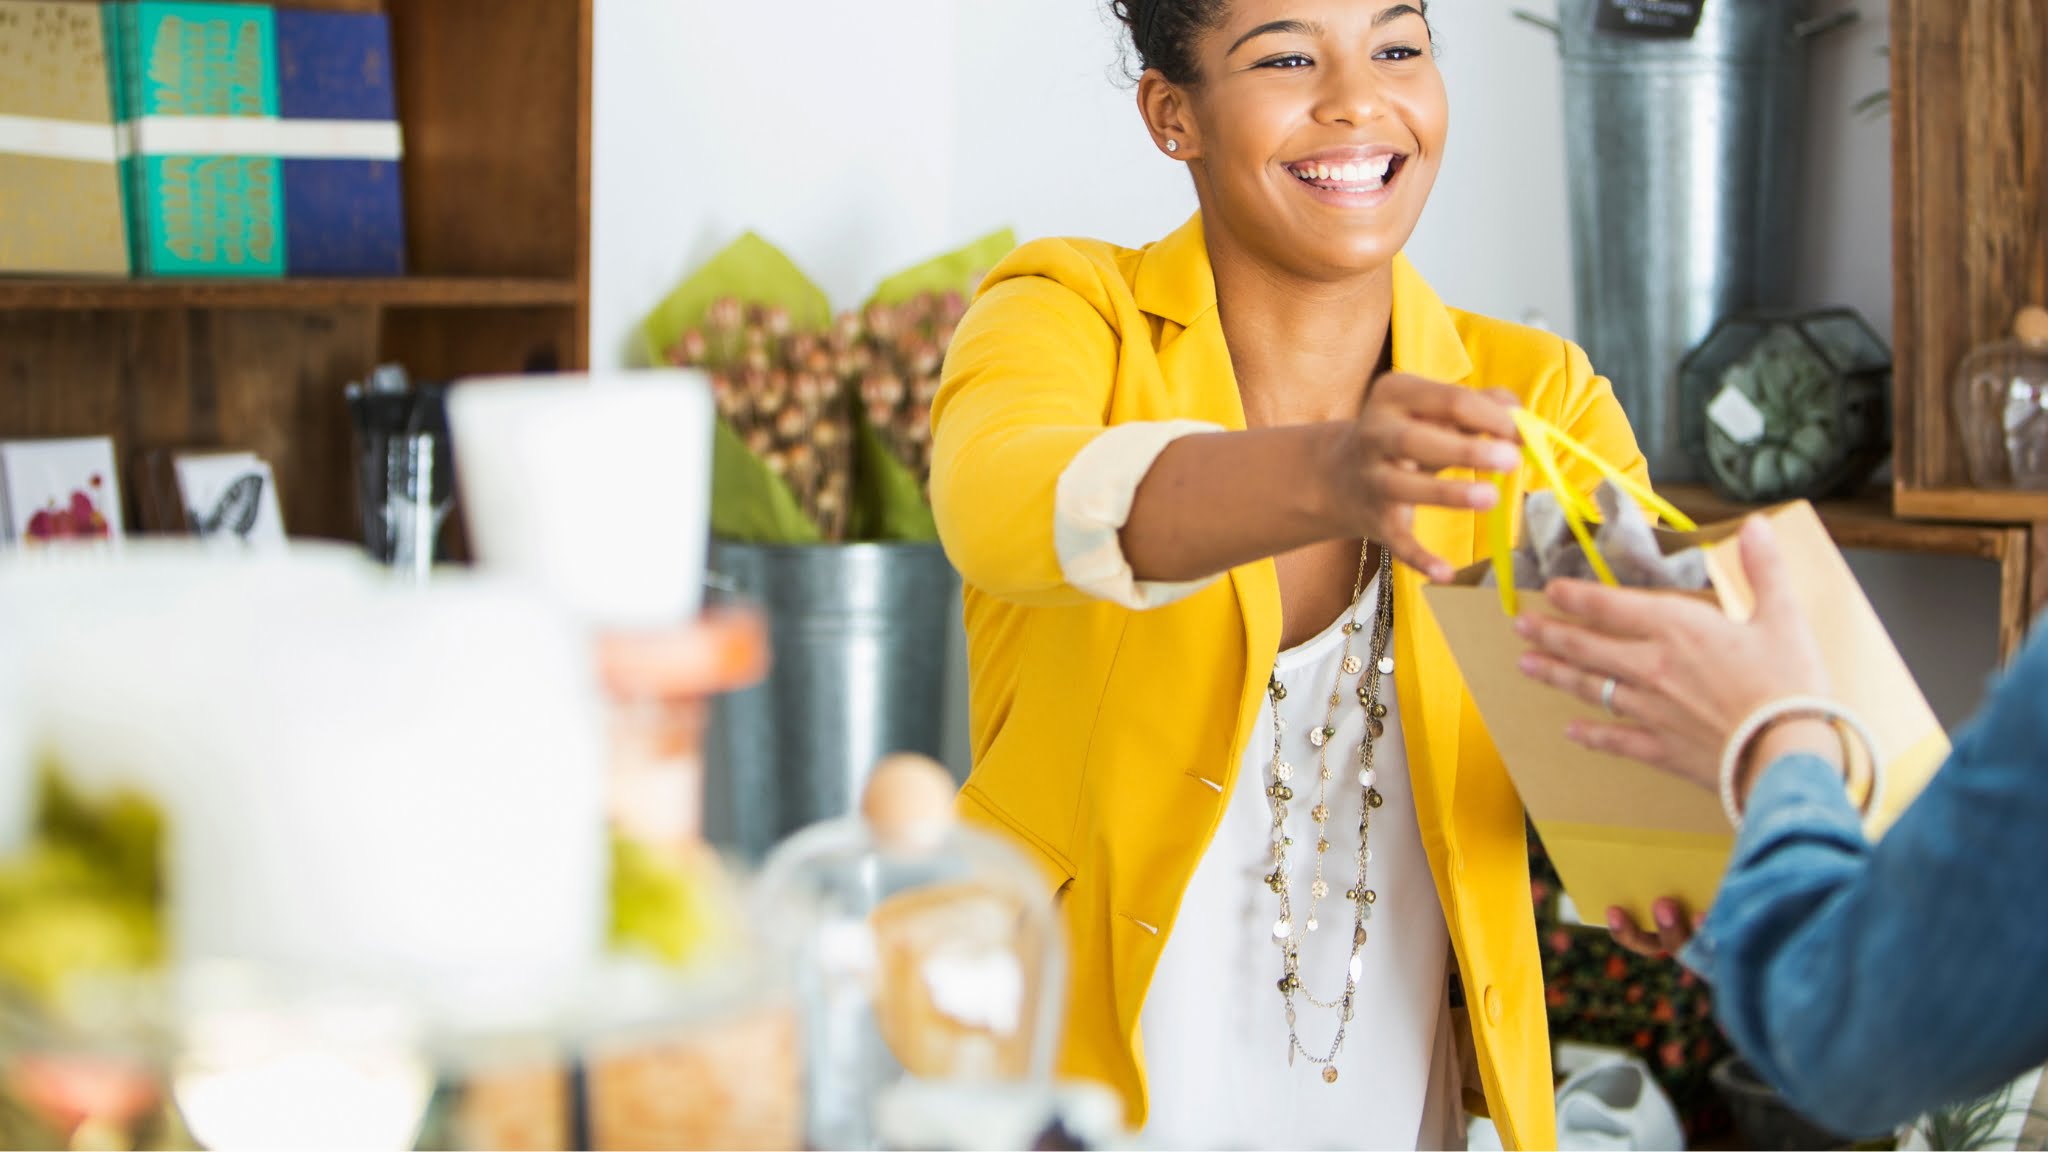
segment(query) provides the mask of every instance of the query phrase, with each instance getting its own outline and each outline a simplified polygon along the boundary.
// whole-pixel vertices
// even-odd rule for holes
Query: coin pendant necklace
[[[1336,1061],[1353,1015],[1370,920],[1377,897],[1369,882],[1371,816],[1385,801],[1375,786],[1374,748],[1385,727],[1387,708],[1381,699],[1381,685],[1394,669],[1390,650],[1392,603],[1389,557],[1382,548],[1375,570],[1378,588],[1366,661],[1352,653],[1357,634],[1368,630],[1358,619],[1373,550],[1369,540],[1362,544],[1352,600],[1342,627],[1343,643],[1339,677],[1331,692],[1323,724],[1308,734],[1318,760],[1311,817],[1314,827],[1314,870],[1303,919],[1296,923],[1291,876],[1293,841],[1286,828],[1296,769],[1283,757],[1280,706],[1289,692],[1275,668],[1268,686],[1274,733],[1266,794],[1271,815],[1271,871],[1263,880],[1278,897],[1279,915],[1272,927],[1272,937],[1283,953],[1283,971],[1278,983],[1288,1022],[1290,1066],[1297,1054],[1320,1066],[1325,1083],[1337,1082]],[[1358,677],[1353,693],[1365,714],[1364,734],[1357,749],[1355,778],[1362,798],[1354,880],[1343,896],[1352,906],[1352,943],[1342,995],[1331,1001],[1318,1000],[1304,988],[1300,972],[1300,940],[1321,928],[1317,912],[1331,890],[1323,872],[1328,850],[1329,790],[1336,773],[1328,755],[1337,735],[1337,717],[1349,677]],[[1297,1033],[1297,996],[1313,1007],[1339,1013],[1338,1028],[1326,1056],[1308,1051]]]

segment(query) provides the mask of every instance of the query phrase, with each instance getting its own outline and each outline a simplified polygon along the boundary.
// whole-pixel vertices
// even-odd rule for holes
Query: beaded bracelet
[[[1861,719],[1838,703],[1818,697],[1789,697],[1766,704],[1749,714],[1724,748],[1719,777],[1721,803],[1731,826],[1739,832],[1743,826],[1743,814],[1736,795],[1736,780],[1748,748],[1768,726],[1793,716],[1812,716],[1827,720],[1843,739],[1845,787],[1856,784],[1855,764],[1849,735],[1862,744],[1866,754],[1868,783],[1860,808],[1865,815],[1878,805],[1882,794],[1883,772],[1875,737]]]

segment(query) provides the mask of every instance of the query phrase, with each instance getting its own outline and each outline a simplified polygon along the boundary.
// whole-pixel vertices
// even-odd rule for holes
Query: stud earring
[[[1166,143],[1165,148],[1170,153],[1177,153],[1179,149],[1180,145],[1178,141],[1169,139]]]

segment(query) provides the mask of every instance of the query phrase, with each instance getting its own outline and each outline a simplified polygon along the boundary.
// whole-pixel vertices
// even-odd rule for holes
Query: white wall
[[[593,362],[601,368],[622,363],[638,318],[688,270],[749,227],[782,246],[843,306],[859,303],[879,278],[1001,226],[1027,236],[1080,233],[1136,243],[1162,235],[1194,210],[1181,170],[1148,147],[1131,94],[1111,82],[1117,55],[1097,0],[753,0],[598,0],[595,110]]]
[[[593,359],[600,368],[625,363],[634,323],[682,274],[748,227],[786,248],[843,305],[857,303],[881,275],[1007,224],[1025,237],[1081,233],[1135,244],[1165,234],[1193,210],[1181,169],[1152,150],[1139,122],[1100,0],[748,0],[597,0]],[[1561,99],[1555,53],[1546,34],[1513,20],[1505,0],[1448,0],[1435,6],[1454,113],[1450,155],[1411,253],[1442,294],[1458,305],[1518,320],[1535,313],[1569,334],[1572,322]],[[1806,302],[1853,305],[1890,334],[1889,123],[1853,117],[1849,106],[1885,84],[1886,0],[1854,0],[1865,21],[1815,47],[1800,291]],[[1851,559],[1945,719],[1958,719],[1973,705],[1996,654],[1996,575],[1986,563],[1858,555]],[[1556,0],[1530,0],[1526,6],[1553,15]]]

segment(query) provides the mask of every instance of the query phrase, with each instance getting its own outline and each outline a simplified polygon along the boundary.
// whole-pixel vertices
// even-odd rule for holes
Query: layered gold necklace
[[[1329,696],[1325,722],[1308,735],[1318,760],[1314,807],[1309,812],[1315,828],[1314,871],[1305,918],[1296,924],[1290,875],[1294,842],[1286,828],[1295,769],[1281,754],[1285,725],[1279,709],[1288,691],[1275,669],[1268,686],[1275,738],[1267,794],[1271,816],[1272,871],[1263,879],[1279,899],[1279,915],[1271,931],[1284,956],[1284,969],[1278,987],[1284,1001],[1289,1032],[1289,1064],[1298,1054],[1323,1067],[1322,1077],[1327,1084],[1338,1080],[1337,1058],[1354,1014],[1354,999],[1363,971],[1363,954],[1377,894],[1368,886],[1370,861],[1369,830],[1372,813],[1385,802],[1375,786],[1374,749],[1384,731],[1387,708],[1380,698],[1381,683],[1394,671],[1390,652],[1392,593],[1387,552],[1381,550],[1376,570],[1378,592],[1367,661],[1353,655],[1354,638],[1367,628],[1357,620],[1373,549],[1369,540],[1362,545],[1348,620],[1342,625],[1343,645],[1340,675]],[[1305,935],[1319,931],[1318,908],[1331,891],[1323,873],[1328,852],[1329,788],[1336,775],[1328,754],[1337,737],[1337,718],[1347,677],[1358,677],[1354,695],[1365,712],[1364,735],[1357,749],[1356,780],[1362,794],[1355,879],[1344,896],[1353,906],[1352,942],[1345,984],[1340,998],[1327,1002],[1310,995],[1301,984],[1299,946]],[[1327,1056],[1311,1053],[1296,1033],[1296,995],[1315,1007],[1341,1013],[1336,1033]]]

